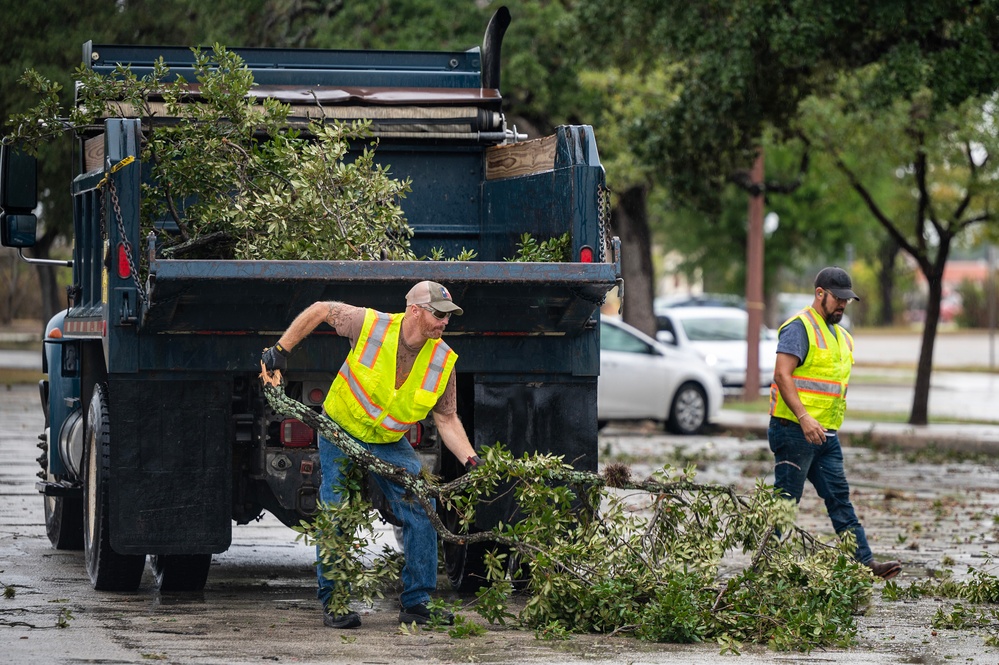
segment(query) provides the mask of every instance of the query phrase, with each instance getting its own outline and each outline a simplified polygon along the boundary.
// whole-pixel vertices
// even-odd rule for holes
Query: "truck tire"
[[[530,587],[531,577],[531,570],[529,566],[516,551],[507,549],[507,575],[512,586],[515,591],[525,591]]]
[[[491,547],[491,543],[460,544],[444,542],[443,547],[445,570],[453,590],[460,592],[474,592],[487,585],[485,559],[485,554]],[[444,516],[443,520],[449,531],[456,534],[458,527],[458,516],[452,511],[448,511]]]
[[[212,554],[196,554],[194,555],[159,555],[150,557],[150,562],[158,588],[162,592],[197,592],[203,590],[207,580],[212,559]]]
[[[83,534],[83,503],[80,497],[43,496],[46,533],[53,547],[59,550],[82,550],[84,541]],[[49,480],[59,480],[53,476],[49,476]]]
[[[98,384],[94,389],[85,429],[84,446],[84,551],[87,570],[94,588],[103,591],[135,591],[140,584],[145,564],[145,555],[125,555],[115,552],[110,545],[109,516],[108,474],[110,446],[110,426],[106,385]]]

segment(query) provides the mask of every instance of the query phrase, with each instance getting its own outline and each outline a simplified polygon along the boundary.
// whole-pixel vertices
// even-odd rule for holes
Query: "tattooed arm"
[[[289,352],[324,321],[340,333],[346,335],[349,317],[360,308],[340,302],[332,301],[321,301],[313,304],[300,313],[281,337],[278,342],[281,347]]]

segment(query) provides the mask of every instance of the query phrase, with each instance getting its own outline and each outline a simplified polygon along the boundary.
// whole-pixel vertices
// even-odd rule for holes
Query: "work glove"
[[[271,347],[265,349],[262,355],[262,361],[267,371],[272,372],[276,370],[285,371],[287,367],[287,359],[291,354],[278,343]]]
[[[482,460],[478,456],[474,454],[468,458],[464,465],[466,473],[477,467],[482,465]]]

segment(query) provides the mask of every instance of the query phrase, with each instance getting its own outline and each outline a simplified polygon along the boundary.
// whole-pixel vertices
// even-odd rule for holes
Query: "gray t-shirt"
[[[799,319],[795,319],[782,328],[779,333],[777,349],[777,353],[784,353],[792,355],[798,358],[798,367],[803,363],[807,355],[809,348],[809,343],[806,330],[803,322]]]

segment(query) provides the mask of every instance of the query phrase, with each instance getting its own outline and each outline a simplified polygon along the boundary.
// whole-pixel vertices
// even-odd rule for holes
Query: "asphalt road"
[[[491,625],[483,637],[460,639],[434,632],[400,633],[393,590],[373,607],[359,607],[365,625],[349,633],[323,628],[314,595],[313,550],[295,541],[294,533],[269,516],[251,525],[235,526],[232,547],[215,558],[204,593],[167,595],[158,593],[148,569],[136,594],[97,593],[91,588],[84,569],[82,553],[52,550],[45,534],[41,497],[34,491],[36,436],[42,425],[34,386],[0,388],[0,504],[0,583],[14,594],[0,601],[0,662],[22,665],[135,664],[156,661],[186,665],[213,665],[269,662],[402,664],[419,660],[430,664],[462,662],[516,663],[718,663],[718,646],[645,644],[625,636],[582,635],[565,642],[538,641],[531,632]],[[994,514],[998,503],[996,470],[982,465],[912,463],[851,449],[846,454],[859,506],[878,555],[902,557],[907,566],[902,579],[924,576],[948,556],[959,574],[997,546],[992,521],[977,516]],[[775,654],[760,646],[747,646],[737,662],[752,665],[777,662],[900,663],[997,662],[999,651],[984,647],[982,637],[971,631],[933,631],[928,623],[941,602],[886,603],[876,594],[866,615],[859,618],[859,645],[849,650],[834,649],[812,654]],[[601,459],[627,460],[640,475],[668,461],[697,459],[705,482],[731,483],[743,490],[769,471],[765,441],[733,437],[671,437],[634,428],[611,427],[601,435]],[[817,497],[807,496],[801,507],[803,527],[829,531]],[[474,598],[450,595],[442,579],[439,594],[469,604]],[[938,503],[949,511],[941,517]],[[62,617],[68,626],[56,628]],[[384,542],[393,538],[386,528]]]

